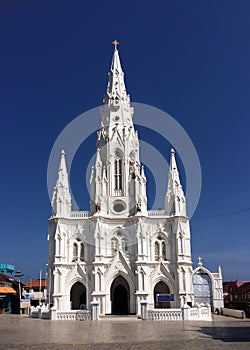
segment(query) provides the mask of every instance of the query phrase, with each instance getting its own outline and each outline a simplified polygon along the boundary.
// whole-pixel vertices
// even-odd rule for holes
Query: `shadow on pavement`
[[[239,327],[230,327],[224,326],[226,327],[221,326],[223,327],[202,327],[196,331],[209,336],[213,338],[213,339],[220,340],[224,342],[250,342],[250,327],[241,326]]]

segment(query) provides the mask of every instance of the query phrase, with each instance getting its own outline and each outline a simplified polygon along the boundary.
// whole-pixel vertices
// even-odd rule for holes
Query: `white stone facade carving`
[[[70,310],[90,310],[92,302],[99,303],[99,314],[126,313],[141,315],[141,302],[146,302],[150,310],[159,307],[178,309],[186,304],[193,305],[195,301],[193,287],[193,272],[191,256],[189,219],[186,214],[186,201],[179,177],[174,150],[170,151],[170,164],[168,178],[168,186],[165,202],[165,210],[147,210],[146,178],[143,167],[140,162],[138,134],[133,125],[133,109],[130,105],[130,98],[126,90],[117,45],[115,45],[107,91],[101,113],[101,125],[97,137],[96,163],[92,170],[90,181],[91,196],[89,212],[73,211],[64,150],[62,152],[57,181],[52,200],[52,215],[49,221],[48,243],[49,247],[48,260],[48,299],[62,318],[73,317]],[[218,301],[222,300],[221,290],[222,282],[221,276],[209,275],[213,280],[213,298]],[[157,305],[156,294],[174,294],[174,300]],[[173,311],[174,318],[179,317],[179,311]]]

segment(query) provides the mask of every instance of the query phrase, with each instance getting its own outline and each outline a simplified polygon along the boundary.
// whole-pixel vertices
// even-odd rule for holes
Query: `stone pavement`
[[[87,321],[54,321],[38,319],[32,319],[26,316],[12,315],[4,315],[0,314],[0,350],[11,350],[15,349],[24,350],[67,350],[71,349],[96,350],[110,350],[114,349],[125,350],[162,350],[166,349],[191,350],[211,350],[215,349],[240,350],[250,349],[250,320],[242,320],[213,315],[213,322],[201,321],[188,321],[184,322],[180,321],[142,321],[132,317],[124,318],[115,317],[107,318],[97,322]]]

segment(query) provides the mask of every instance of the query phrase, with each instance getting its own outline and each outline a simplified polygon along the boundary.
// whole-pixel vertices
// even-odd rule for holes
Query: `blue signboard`
[[[24,293],[25,298],[28,299],[34,298],[34,293]]]
[[[174,294],[156,294],[156,301],[159,302],[167,302],[174,301]]]

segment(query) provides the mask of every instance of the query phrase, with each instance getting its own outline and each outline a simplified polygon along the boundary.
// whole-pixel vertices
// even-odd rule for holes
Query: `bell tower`
[[[102,215],[117,216],[132,216],[136,214],[147,215],[146,178],[139,157],[139,143],[137,131],[135,131],[133,123],[133,117],[134,111],[130,104],[130,97],[127,93],[124,78],[124,73],[122,69],[117,47],[119,43],[115,40],[113,43],[114,49],[112,61],[110,70],[108,74],[108,84],[106,94],[103,101],[105,103],[101,109],[101,126],[97,135],[96,152],[96,163],[91,175],[91,215],[98,213]]]

